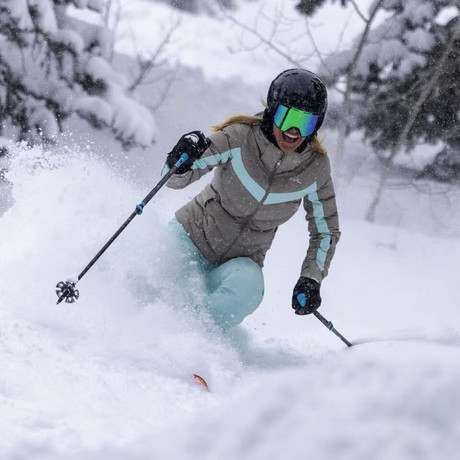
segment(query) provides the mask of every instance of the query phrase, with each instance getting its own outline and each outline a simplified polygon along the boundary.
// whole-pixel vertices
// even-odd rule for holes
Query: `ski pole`
[[[327,320],[317,311],[313,312],[313,313],[322,323],[324,325],[332,332],[337,336],[349,347],[353,346],[352,345],[349,341],[342,336],[334,327],[332,322]],[[304,293],[297,295],[297,299],[300,305],[303,307],[306,305],[306,297]]]
[[[79,297],[79,292],[76,288],[76,285],[121,233],[137,215],[142,214],[144,208],[153,197],[163,186],[175,172],[189,157],[188,153],[183,153],[179,159],[163,177],[136,208],[128,218],[88,264],[79,275],[77,279],[69,279],[66,281],[60,281],[56,286],[56,293],[58,297],[57,305],[64,300],[67,303],[74,303]]]
[[[338,337],[349,347],[353,346],[350,342],[339,333],[334,327],[332,322],[327,320],[317,311],[316,310],[313,314],[332,332]]]

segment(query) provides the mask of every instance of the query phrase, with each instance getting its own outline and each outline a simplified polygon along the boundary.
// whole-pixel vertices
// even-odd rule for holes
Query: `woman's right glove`
[[[183,153],[187,153],[189,157],[176,171],[176,174],[183,174],[191,170],[193,163],[202,156],[206,149],[210,146],[211,142],[201,131],[193,131],[182,136],[175,146],[172,151],[168,153],[166,162],[169,168],[172,168],[179,159]]]
[[[320,285],[316,280],[301,276],[298,281],[294,289],[292,299],[292,307],[297,315],[306,315],[314,312],[321,306]]]

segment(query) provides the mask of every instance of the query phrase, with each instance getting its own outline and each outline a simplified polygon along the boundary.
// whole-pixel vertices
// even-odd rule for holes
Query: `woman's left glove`
[[[187,153],[189,157],[176,171],[177,174],[183,174],[191,170],[194,161],[200,158],[208,147],[210,146],[211,142],[201,131],[193,131],[182,136],[175,146],[172,151],[168,153],[166,162],[169,168],[172,168],[179,159],[183,153]]]
[[[314,312],[321,306],[320,285],[316,280],[301,276],[294,288],[292,299],[292,307],[297,315],[306,315]]]

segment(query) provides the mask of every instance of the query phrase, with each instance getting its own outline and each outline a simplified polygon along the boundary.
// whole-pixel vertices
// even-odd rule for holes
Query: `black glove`
[[[292,300],[292,307],[297,315],[306,315],[314,312],[321,306],[320,285],[316,280],[301,276],[294,288]]]
[[[168,153],[166,162],[169,168],[172,168],[179,159],[183,153],[187,153],[190,157],[176,170],[176,174],[183,174],[191,170],[194,161],[200,158],[208,147],[210,146],[211,142],[201,131],[193,131],[182,136],[170,153]]]

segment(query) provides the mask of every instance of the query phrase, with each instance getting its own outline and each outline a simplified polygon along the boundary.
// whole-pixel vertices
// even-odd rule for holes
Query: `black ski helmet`
[[[325,85],[317,75],[305,69],[290,69],[283,72],[276,77],[270,85],[267,98],[268,110],[268,114],[272,124],[274,116],[279,104],[282,104],[291,107],[310,112],[318,116],[318,120],[314,132],[307,138],[310,139],[315,135],[323,123],[327,107],[327,90]]]

